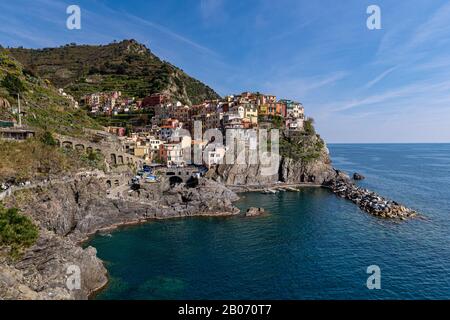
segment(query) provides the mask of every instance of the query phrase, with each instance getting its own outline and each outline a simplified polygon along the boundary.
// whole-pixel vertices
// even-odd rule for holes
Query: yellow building
[[[259,110],[259,115],[268,115],[268,105],[266,104],[263,104],[259,105],[258,112]]]
[[[134,155],[138,157],[144,158],[144,159],[148,157],[149,153],[149,147],[147,146],[136,146],[134,149]]]
[[[248,104],[244,106],[245,113],[244,118],[249,119],[252,125],[257,125],[258,123],[258,107],[252,104]]]

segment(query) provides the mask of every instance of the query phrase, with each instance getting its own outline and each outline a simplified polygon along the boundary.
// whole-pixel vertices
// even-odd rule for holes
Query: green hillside
[[[66,175],[71,172],[75,172],[81,168],[102,168],[102,162],[101,155],[94,154],[84,155],[71,150],[65,150],[56,146],[52,137],[53,132],[73,136],[85,136],[84,128],[100,129],[99,125],[82,110],[73,107],[68,99],[59,95],[58,91],[46,81],[36,77],[27,71],[6,51],[0,48],[0,120],[18,120],[18,113],[17,93],[20,93],[23,116],[23,124],[36,130],[36,137],[30,139],[25,143],[20,142],[0,141],[0,183],[8,182],[15,183],[30,180],[40,180],[55,176]]]
[[[17,95],[19,91],[21,98],[21,105],[23,114],[23,123],[41,131],[48,131],[75,136],[83,134],[83,128],[99,128],[99,126],[94,120],[89,117],[85,111],[73,107],[68,99],[60,95],[54,86],[47,81],[43,80],[25,68],[9,54],[7,50],[0,48],[0,99],[3,101],[8,101],[11,107],[4,106],[0,107],[0,119],[18,119],[17,112],[12,112],[18,108]]]
[[[116,90],[121,91],[126,95],[138,97],[144,97],[150,94],[163,92],[178,100],[187,103],[199,103],[206,99],[214,99],[219,97],[216,92],[199,81],[189,76],[180,69],[167,62],[161,60],[143,45],[133,40],[125,40],[121,42],[98,46],[86,45],[68,45],[57,48],[47,48],[38,50],[18,48],[14,49],[8,49],[14,57],[22,63],[30,73],[49,80],[55,86],[63,88],[77,99],[85,94],[100,91],[111,91]]]

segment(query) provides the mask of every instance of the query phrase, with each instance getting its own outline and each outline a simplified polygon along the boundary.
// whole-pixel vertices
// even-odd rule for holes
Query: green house
[[[14,127],[14,122],[10,121],[6,121],[0,120],[0,128],[5,128]]]

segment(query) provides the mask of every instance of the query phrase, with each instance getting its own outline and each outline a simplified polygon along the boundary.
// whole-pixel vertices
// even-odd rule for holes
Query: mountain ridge
[[[168,95],[171,99],[180,101],[188,104],[196,104],[209,99],[216,99],[221,97],[214,90],[200,81],[188,75],[181,69],[166,61],[162,60],[144,45],[133,39],[102,45],[84,45],[70,44],[54,48],[31,49],[21,48],[7,48],[8,52],[23,65],[27,71],[44,79],[48,79],[52,84],[63,89],[78,99],[85,94],[101,91],[121,91],[126,95],[142,98],[153,93],[163,93]]]

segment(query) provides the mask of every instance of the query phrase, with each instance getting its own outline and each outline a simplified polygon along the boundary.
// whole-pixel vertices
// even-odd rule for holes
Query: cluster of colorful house
[[[291,132],[303,131],[305,118],[304,109],[301,103],[290,100],[277,100],[277,96],[248,92],[237,95],[226,96],[222,99],[205,101],[197,105],[187,105],[177,101],[173,101],[167,96],[163,94],[154,94],[141,100],[123,97],[119,91],[110,93],[96,93],[83,97],[81,104],[89,108],[92,113],[105,113],[111,115],[122,112],[132,112],[138,110],[145,110],[153,114],[151,125],[144,127],[134,127],[131,133],[123,127],[108,127],[107,131],[118,136],[124,151],[142,158],[147,162],[160,163],[172,167],[183,167],[192,158],[192,154],[187,155],[185,150],[193,150],[197,147],[203,150],[203,164],[208,167],[219,164],[226,152],[226,147],[221,143],[212,143],[206,140],[191,138],[194,134],[194,124],[201,122],[203,132],[210,129],[217,129],[225,133],[227,129],[266,129],[273,128],[276,123],[277,128]],[[190,137],[184,133],[189,131]]]
[[[80,100],[80,104],[89,108],[91,113],[91,114],[95,114],[116,115],[120,113],[125,113],[137,111],[141,109],[143,100],[132,97],[123,96],[120,91],[114,91],[112,92],[101,92],[90,94],[83,96]]]

